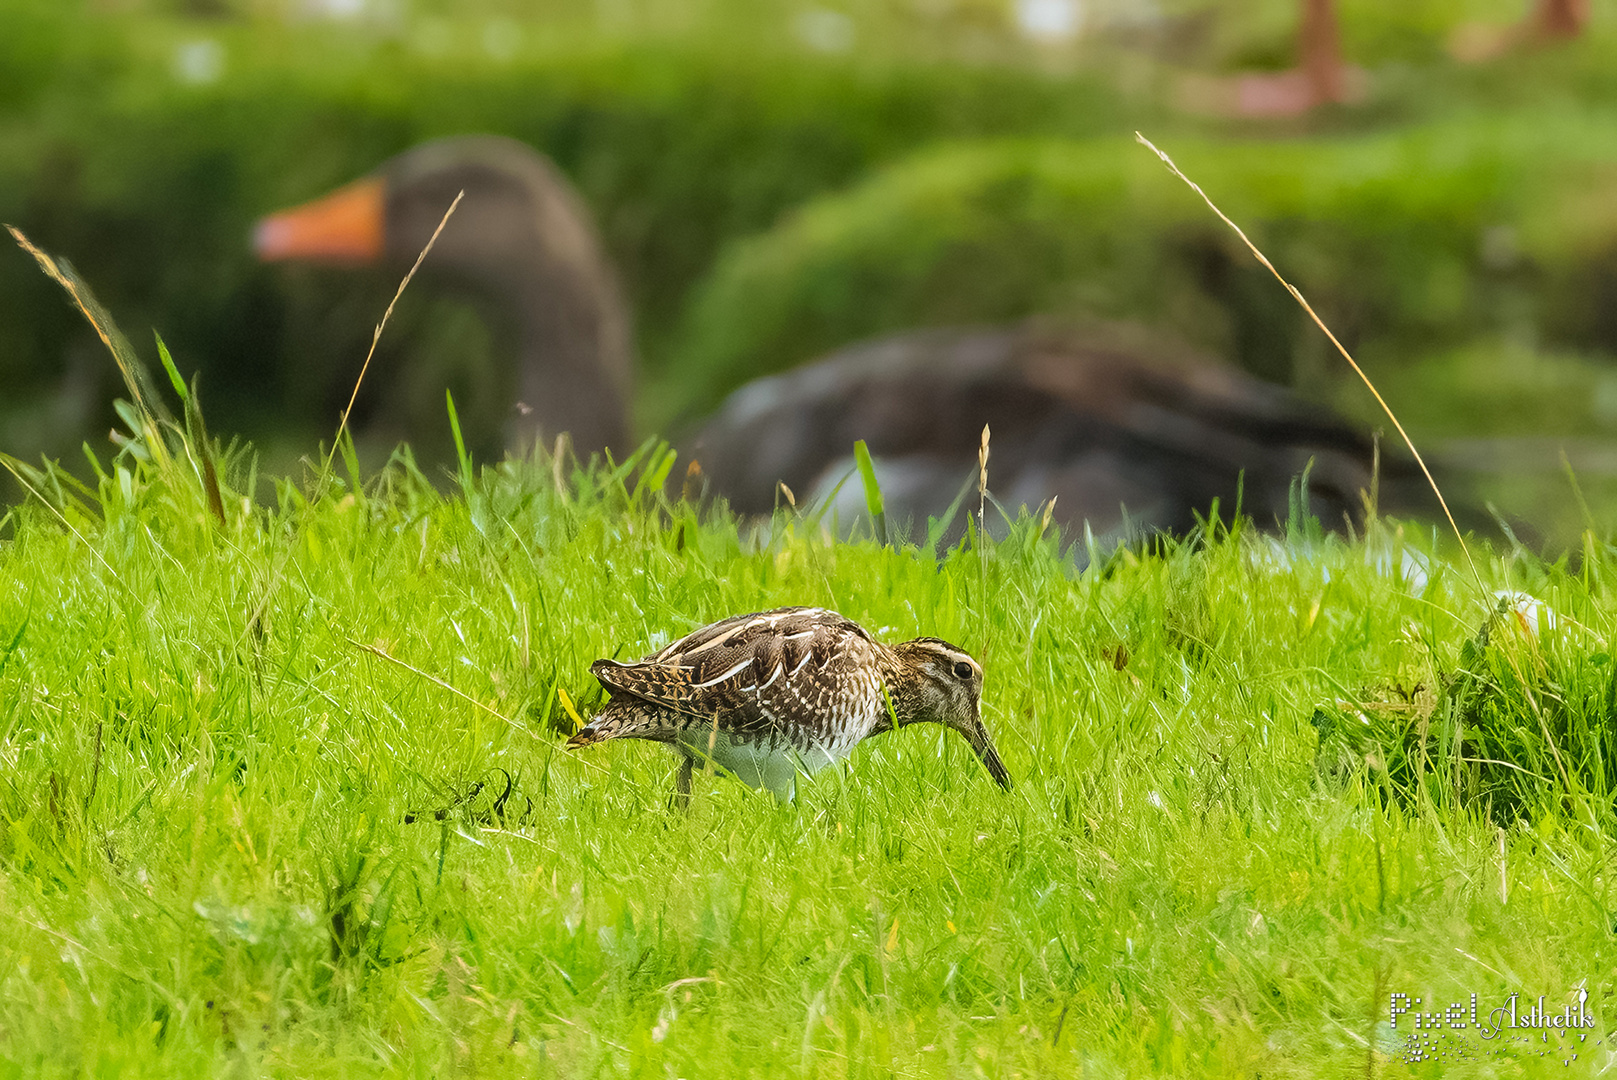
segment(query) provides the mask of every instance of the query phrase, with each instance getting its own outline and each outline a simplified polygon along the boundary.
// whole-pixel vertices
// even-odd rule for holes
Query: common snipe
[[[729,618],[705,627],[635,664],[598,660],[590,670],[611,693],[605,709],[567,742],[572,749],[615,738],[639,738],[665,743],[682,756],[675,793],[681,805],[688,801],[693,765],[709,762],[753,787],[766,787],[784,802],[794,799],[798,773],[809,774],[847,755],[862,739],[913,723],[936,721],[961,733],[997,783],[1008,789],[1012,782],[980,717],[983,670],[971,656],[941,639],[925,637],[888,646],[874,640],[864,628],[834,612],[820,608],[790,607]]]

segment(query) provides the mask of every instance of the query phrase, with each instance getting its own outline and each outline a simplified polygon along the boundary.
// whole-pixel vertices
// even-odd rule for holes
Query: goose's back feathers
[[[1183,347],[1127,338],[1118,328],[1056,333],[1025,326],[969,330],[924,330],[851,347],[817,363],[749,384],[731,396],[696,438],[692,449],[715,488],[743,513],[768,513],[783,481],[799,495],[827,493],[848,473],[853,440],[864,439],[879,462],[878,474],[890,517],[924,522],[943,513],[976,473],[978,440],[985,424],[991,428],[989,489],[1010,512],[1057,497],[1055,517],[1070,526],[1087,521],[1097,535],[1189,530],[1217,499],[1226,515],[1237,505],[1262,525],[1287,518],[1294,477],[1310,468],[1310,508],[1330,527],[1362,516],[1361,490],[1370,488],[1376,450],[1370,437],[1321,407]],[[1382,463],[1384,490],[1392,492],[1411,470],[1393,457]],[[850,511],[858,502],[857,482],[843,487]]]

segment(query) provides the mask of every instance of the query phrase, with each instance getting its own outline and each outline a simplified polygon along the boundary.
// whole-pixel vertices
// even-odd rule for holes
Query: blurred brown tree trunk
[[[1449,48],[1451,55],[1464,62],[1477,63],[1490,61],[1513,51],[1563,43],[1580,37],[1590,19],[1590,0],[1534,0],[1529,13],[1516,23],[1505,26],[1472,23],[1462,24],[1450,35]]]
[[[1341,55],[1340,31],[1333,0],[1304,0],[1299,39],[1299,61],[1307,79],[1314,104],[1339,103],[1345,99]]]
[[[1320,106],[1353,103],[1366,97],[1368,79],[1363,70],[1343,62],[1342,43],[1335,0],[1299,0],[1301,18],[1297,38],[1297,66],[1280,71],[1246,73],[1228,77],[1186,77],[1181,83],[1178,94],[1181,105],[1189,111],[1246,117],[1285,118],[1299,117]]]
[[[1532,31],[1542,38],[1574,38],[1580,35],[1589,18],[1589,0],[1538,0],[1531,21]]]

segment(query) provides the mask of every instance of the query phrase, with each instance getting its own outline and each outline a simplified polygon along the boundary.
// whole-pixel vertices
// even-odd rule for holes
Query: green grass
[[[933,555],[828,537],[812,518],[779,516],[765,529],[659,495],[669,458],[653,446],[615,471],[561,470],[544,458],[462,470],[445,494],[401,454],[380,474],[277,482],[274,501],[255,502],[249,456],[207,444],[193,400],[184,433],[126,409],[138,437],[83,490],[54,469],[17,471],[35,489],[0,521],[0,1062],[27,1075],[257,1073],[294,1076],[536,1072],[541,1075],[1321,1075],[1384,1071],[1404,1043],[1384,1022],[1392,991],[1439,1001],[1545,994],[1556,1009],[1582,984],[1600,1024],[1580,1060],[1609,1064],[1617,1000],[1612,884],[1615,555],[1591,537],[1576,572],[1516,553],[1480,556],[1484,588],[1528,589],[1555,611],[1530,634],[1421,530],[1380,522],[1356,542],[1324,538],[1303,521],[1275,540],[1245,528],[1098,561],[1082,573],[1027,519],[1005,541]],[[599,701],[586,667],[597,656],[638,656],[712,618],[787,603],[829,604],[891,640],[927,633],[959,642],[985,663],[984,713],[1018,785],[1000,793],[961,743],[937,729],[897,732],[867,745],[787,807],[723,778],[700,779],[690,816],[667,810],[673,760],[649,744],[562,751],[568,708]],[[1484,1072],[1574,1074],[1532,1049],[1481,1059]],[[211,463],[224,480],[214,509],[205,477]]]

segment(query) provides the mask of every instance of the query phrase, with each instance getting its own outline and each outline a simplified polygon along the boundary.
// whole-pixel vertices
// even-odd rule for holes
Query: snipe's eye
[[[953,672],[959,679],[968,680],[972,677],[973,673],[971,665],[963,661],[954,663]]]

